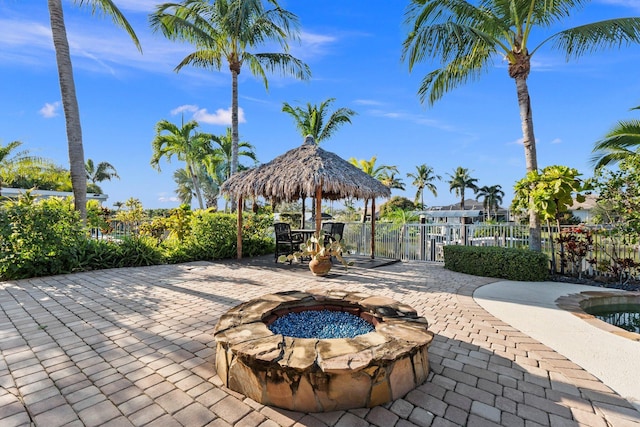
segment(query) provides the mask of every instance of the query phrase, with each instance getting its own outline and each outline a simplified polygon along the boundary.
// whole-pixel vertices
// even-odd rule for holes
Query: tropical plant
[[[153,152],[151,162],[152,167],[160,171],[160,167],[159,163],[161,158],[166,157],[169,162],[174,153],[178,159],[185,162],[187,174],[191,178],[193,185],[193,190],[196,195],[200,209],[204,208],[203,200],[197,171],[199,166],[207,156],[212,155],[212,150],[211,141],[217,140],[216,136],[206,133],[201,133],[194,130],[199,126],[198,121],[190,121],[180,127],[166,120],[162,120],[156,124],[156,135],[152,143]]]
[[[585,198],[581,193],[590,189],[590,183],[580,180],[581,175],[576,169],[565,166],[553,165],[544,168],[540,171],[532,171],[527,173],[526,177],[517,182],[514,187],[514,197],[511,208],[516,212],[534,211],[543,220],[547,222],[552,241],[553,235],[550,224],[552,220],[556,222],[558,230],[560,230],[560,215],[568,211],[569,207],[574,203],[574,194],[576,202],[584,202]],[[552,244],[552,267],[554,271],[556,266],[554,249]],[[560,252],[564,252],[563,245]]]
[[[619,122],[600,140],[595,143],[592,153],[591,163],[596,171],[606,166],[612,165],[631,157],[640,157],[640,120],[627,120]],[[632,110],[639,110],[640,106],[632,108]]]
[[[394,189],[405,190],[405,185],[401,178],[397,177],[395,173],[393,172],[384,171],[380,176],[379,179],[383,184],[390,189]]]
[[[505,194],[502,190],[500,185],[493,185],[491,186],[483,186],[478,189],[476,195],[476,200],[483,199],[483,206],[486,213],[487,219],[491,218],[492,208],[496,214],[499,207],[503,200]]]
[[[13,141],[4,146],[0,145],[0,195],[4,181],[14,179],[21,173],[32,170],[34,166],[40,166],[44,164],[46,160],[29,155],[29,150],[24,150],[16,152],[15,150],[23,144],[19,141]],[[19,187],[22,188],[31,188],[32,186],[27,187]]]
[[[395,166],[382,165],[376,166],[377,157],[373,155],[370,160],[363,159],[359,160],[352,157],[347,161],[360,169],[364,172],[376,179],[380,180],[386,172],[398,173],[397,167]],[[369,199],[364,199],[364,208],[362,217],[361,222],[365,224],[366,220],[368,203]],[[372,215],[375,215],[375,212],[372,212]]]
[[[222,172],[222,180],[221,184],[231,176],[231,168],[233,160],[233,148],[232,129],[229,127],[224,135],[217,136],[213,141],[214,144],[210,155],[205,158],[205,165],[210,175],[214,177],[219,174],[216,169]],[[255,165],[258,161],[254,146],[248,142],[244,141],[239,141],[237,146],[238,150],[237,154],[238,158],[243,157],[251,159]],[[242,164],[238,164],[238,170],[247,169]]]
[[[476,80],[485,71],[493,68],[493,62],[497,59],[508,61],[508,73],[515,81],[523,133],[523,142],[527,171],[537,171],[538,167],[531,104],[527,81],[531,68],[531,59],[538,50],[547,45],[566,54],[567,60],[607,48],[620,46],[640,41],[640,18],[619,18],[582,25],[548,35],[547,30],[570,18],[572,12],[587,4],[588,0],[563,0],[551,1],[529,0],[483,0],[475,2],[460,0],[412,0],[407,10],[407,22],[411,28],[404,42],[402,58],[407,61],[411,71],[418,63],[431,59],[439,60],[443,66],[425,75],[417,92],[421,100],[433,104],[447,92],[471,80]],[[541,251],[541,239],[539,218],[534,211],[530,211],[531,249]],[[542,31],[542,37],[534,37],[534,30]],[[538,40],[542,40],[535,46],[529,45]]]
[[[329,98],[318,105],[307,103],[305,108],[292,106],[286,102],[283,103],[282,111],[292,116],[299,131],[302,137],[312,135],[317,145],[323,141],[330,138],[342,125],[347,123],[351,124],[351,117],[358,114],[353,110],[343,107],[337,109],[330,114],[328,118],[329,108],[336,98]]]
[[[154,30],[160,31],[170,40],[182,40],[194,44],[196,50],[184,58],[176,68],[177,72],[187,65],[220,70],[224,60],[228,64],[232,79],[232,104],[231,108],[232,148],[231,175],[238,171],[238,146],[239,142],[238,123],[238,76],[245,63],[253,75],[262,78],[264,85],[268,89],[266,73],[278,70],[285,74],[291,74],[300,79],[306,79],[311,75],[308,66],[288,53],[288,38],[297,39],[298,18],[293,14],[281,8],[276,0],[266,0],[274,8],[266,10],[262,0],[184,0],[180,3],[166,3],[158,5],[155,12],[151,16],[151,25]],[[273,42],[280,45],[285,52],[279,53],[254,53],[253,49]]]
[[[336,98],[329,98],[318,105],[307,103],[306,108],[298,107],[294,107],[287,103],[283,103],[282,111],[290,115],[294,120],[297,128],[303,138],[309,135],[313,137],[316,144],[320,144],[324,140],[329,139],[343,125],[347,123],[351,124],[351,117],[357,114],[355,111],[344,107],[339,108],[329,115],[328,120],[329,108]],[[304,229],[305,213],[305,202],[306,194],[301,194],[302,206],[302,217],[301,222]],[[316,205],[312,204],[312,212],[315,211],[315,206]],[[315,218],[315,212],[312,214]]]
[[[277,262],[289,262],[293,260],[298,261],[305,258],[309,258],[313,260],[319,260],[334,257],[346,268],[354,264],[352,261],[348,262],[343,258],[342,254],[347,252],[347,247],[342,243],[340,239],[332,239],[326,240],[324,229],[311,235],[305,242],[300,244],[299,250],[287,255],[280,255]]]
[[[65,118],[67,133],[71,178],[74,196],[74,205],[82,220],[86,220],[86,199],[87,185],[81,124],[70,53],[62,5],[62,0],[47,0],[60,86],[62,102]],[[113,22],[126,30],[134,42],[137,48],[141,51],[140,43],[134,31],[124,16],[111,0],[83,0],[75,2],[81,6],[85,4],[90,5],[93,13],[99,11],[112,18]]]
[[[412,186],[416,186],[417,190],[414,201],[414,204],[418,205],[418,201],[420,201],[419,205],[419,209],[425,209],[424,200],[424,189],[427,189],[437,198],[437,188],[433,183],[433,181],[442,179],[440,175],[435,174],[434,169],[426,164],[422,164],[417,166],[416,167],[416,173],[407,173],[407,177],[413,178]]]
[[[94,184],[107,180],[114,178],[120,179],[114,166],[108,162],[101,162],[95,165],[92,159],[87,159],[85,165],[86,175],[86,179],[90,181]]]
[[[459,197],[461,201],[460,206],[462,210],[465,210],[465,189],[471,189],[476,193],[478,189],[476,183],[478,180],[470,176],[469,168],[457,167],[452,174],[448,174],[450,178],[448,182],[450,187],[450,192],[454,191],[456,196]]]

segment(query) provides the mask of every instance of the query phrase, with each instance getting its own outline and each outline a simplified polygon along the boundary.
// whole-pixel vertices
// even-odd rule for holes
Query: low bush
[[[494,247],[454,246],[444,246],[445,268],[453,271],[480,276],[501,278],[510,280],[525,281],[543,281],[549,279],[549,260],[545,254],[525,249]]]
[[[237,254],[237,215],[198,210],[191,212],[182,207],[174,211],[170,218],[162,218],[130,236],[101,240],[92,239],[69,200],[49,199],[38,201],[27,195],[15,201],[8,201],[0,206],[0,280],[8,280],[108,268],[140,266],[229,258],[235,258]],[[243,255],[255,256],[274,252],[274,243],[271,235],[272,215],[245,214],[243,220]]]

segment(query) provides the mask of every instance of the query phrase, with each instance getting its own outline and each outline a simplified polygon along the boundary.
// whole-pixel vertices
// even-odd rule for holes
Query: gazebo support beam
[[[375,198],[374,196],[371,200],[371,207],[372,211],[371,220],[371,259],[375,259],[375,224],[376,220],[375,215]],[[366,216],[366,211],[365,214]]]
[[[242,216],[243,206],[243,197],[239,196],[237,200],[237,259],[242,259],[242,238],[243,220]]]

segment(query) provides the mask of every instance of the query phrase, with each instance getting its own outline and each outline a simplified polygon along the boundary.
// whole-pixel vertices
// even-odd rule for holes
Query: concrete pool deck
[[[489,284],[478,288],[474,293],[474,298],[485,310],[553,349],[595,376],[632,403],[640,411],[640,343],[596,327],[568,311],[558,309],[557,299],[568,295],[598,291],[613,292],[609,289],[601,289],[588,286],[554,282],[535,283],[503,281]]]
[[[539,338],[531,331],[523,331],[482,307],[473,297],[475,290],[479,300],[491,300],[481,287],[497,280],[449,272],[440,265],[419,263],[401,263],[344,269],[335,266],[328,278],[317,278],[302,266],[274,264],[272,256],[240,261],[208,262],[106,270],[14,281],[0,282],[0,426],[162,426],[398,426],[618,426],[640,425],[640,412],[603,380]],[[429,380],[400,398],[381,406],[323,413],[300,413],[265,406],[225,388],[215,372],[215,341],[212,333],[220,316],[237,304],[268,293],[316,288],[349,290],[390,297],[409,305],[428,320],[435,339],[429,349]]]

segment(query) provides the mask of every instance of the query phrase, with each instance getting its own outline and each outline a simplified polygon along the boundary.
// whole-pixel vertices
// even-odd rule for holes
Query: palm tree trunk
[[[232,148],[231,171],[231,175],[235,174],[238,169],[238,151],[239,137],[238,100],[238,72],[232,70],[232,133]]]
[[[197,200],[198,198],[199,207],[201,210],[205,208],[204,207],[203,200],[201,192],[198,178],[196,174],[192,165],[188,163],[188,169],[191,176],[192,181],[194,190],[196,194]]]
[[[527,172],[535,171],[538,167],[537,162],[536,148],[530,99],[529,93],[526,80],[526,76],[515,78],[520,113],[526,164]],[[539,217],[534,210],[529,209],[529,226],[530,230],[529,245],[530,250],[541,251],[541,225]]]
[[[361,219],[361,223],[363,223],[363,225],[366,221],[367,211],[368,203],[368,199],[365,198],[364,201],[364,209],[363,214]]]
[[[86,199],[87,185],[80,116],[76,93],[68,42],[61,0],[48,0],[48,4],[53,40],[57,63],[63,108],[65,116],[72,187],[74,195],[74,207],[80,214],[81,220],[86,221]]]

